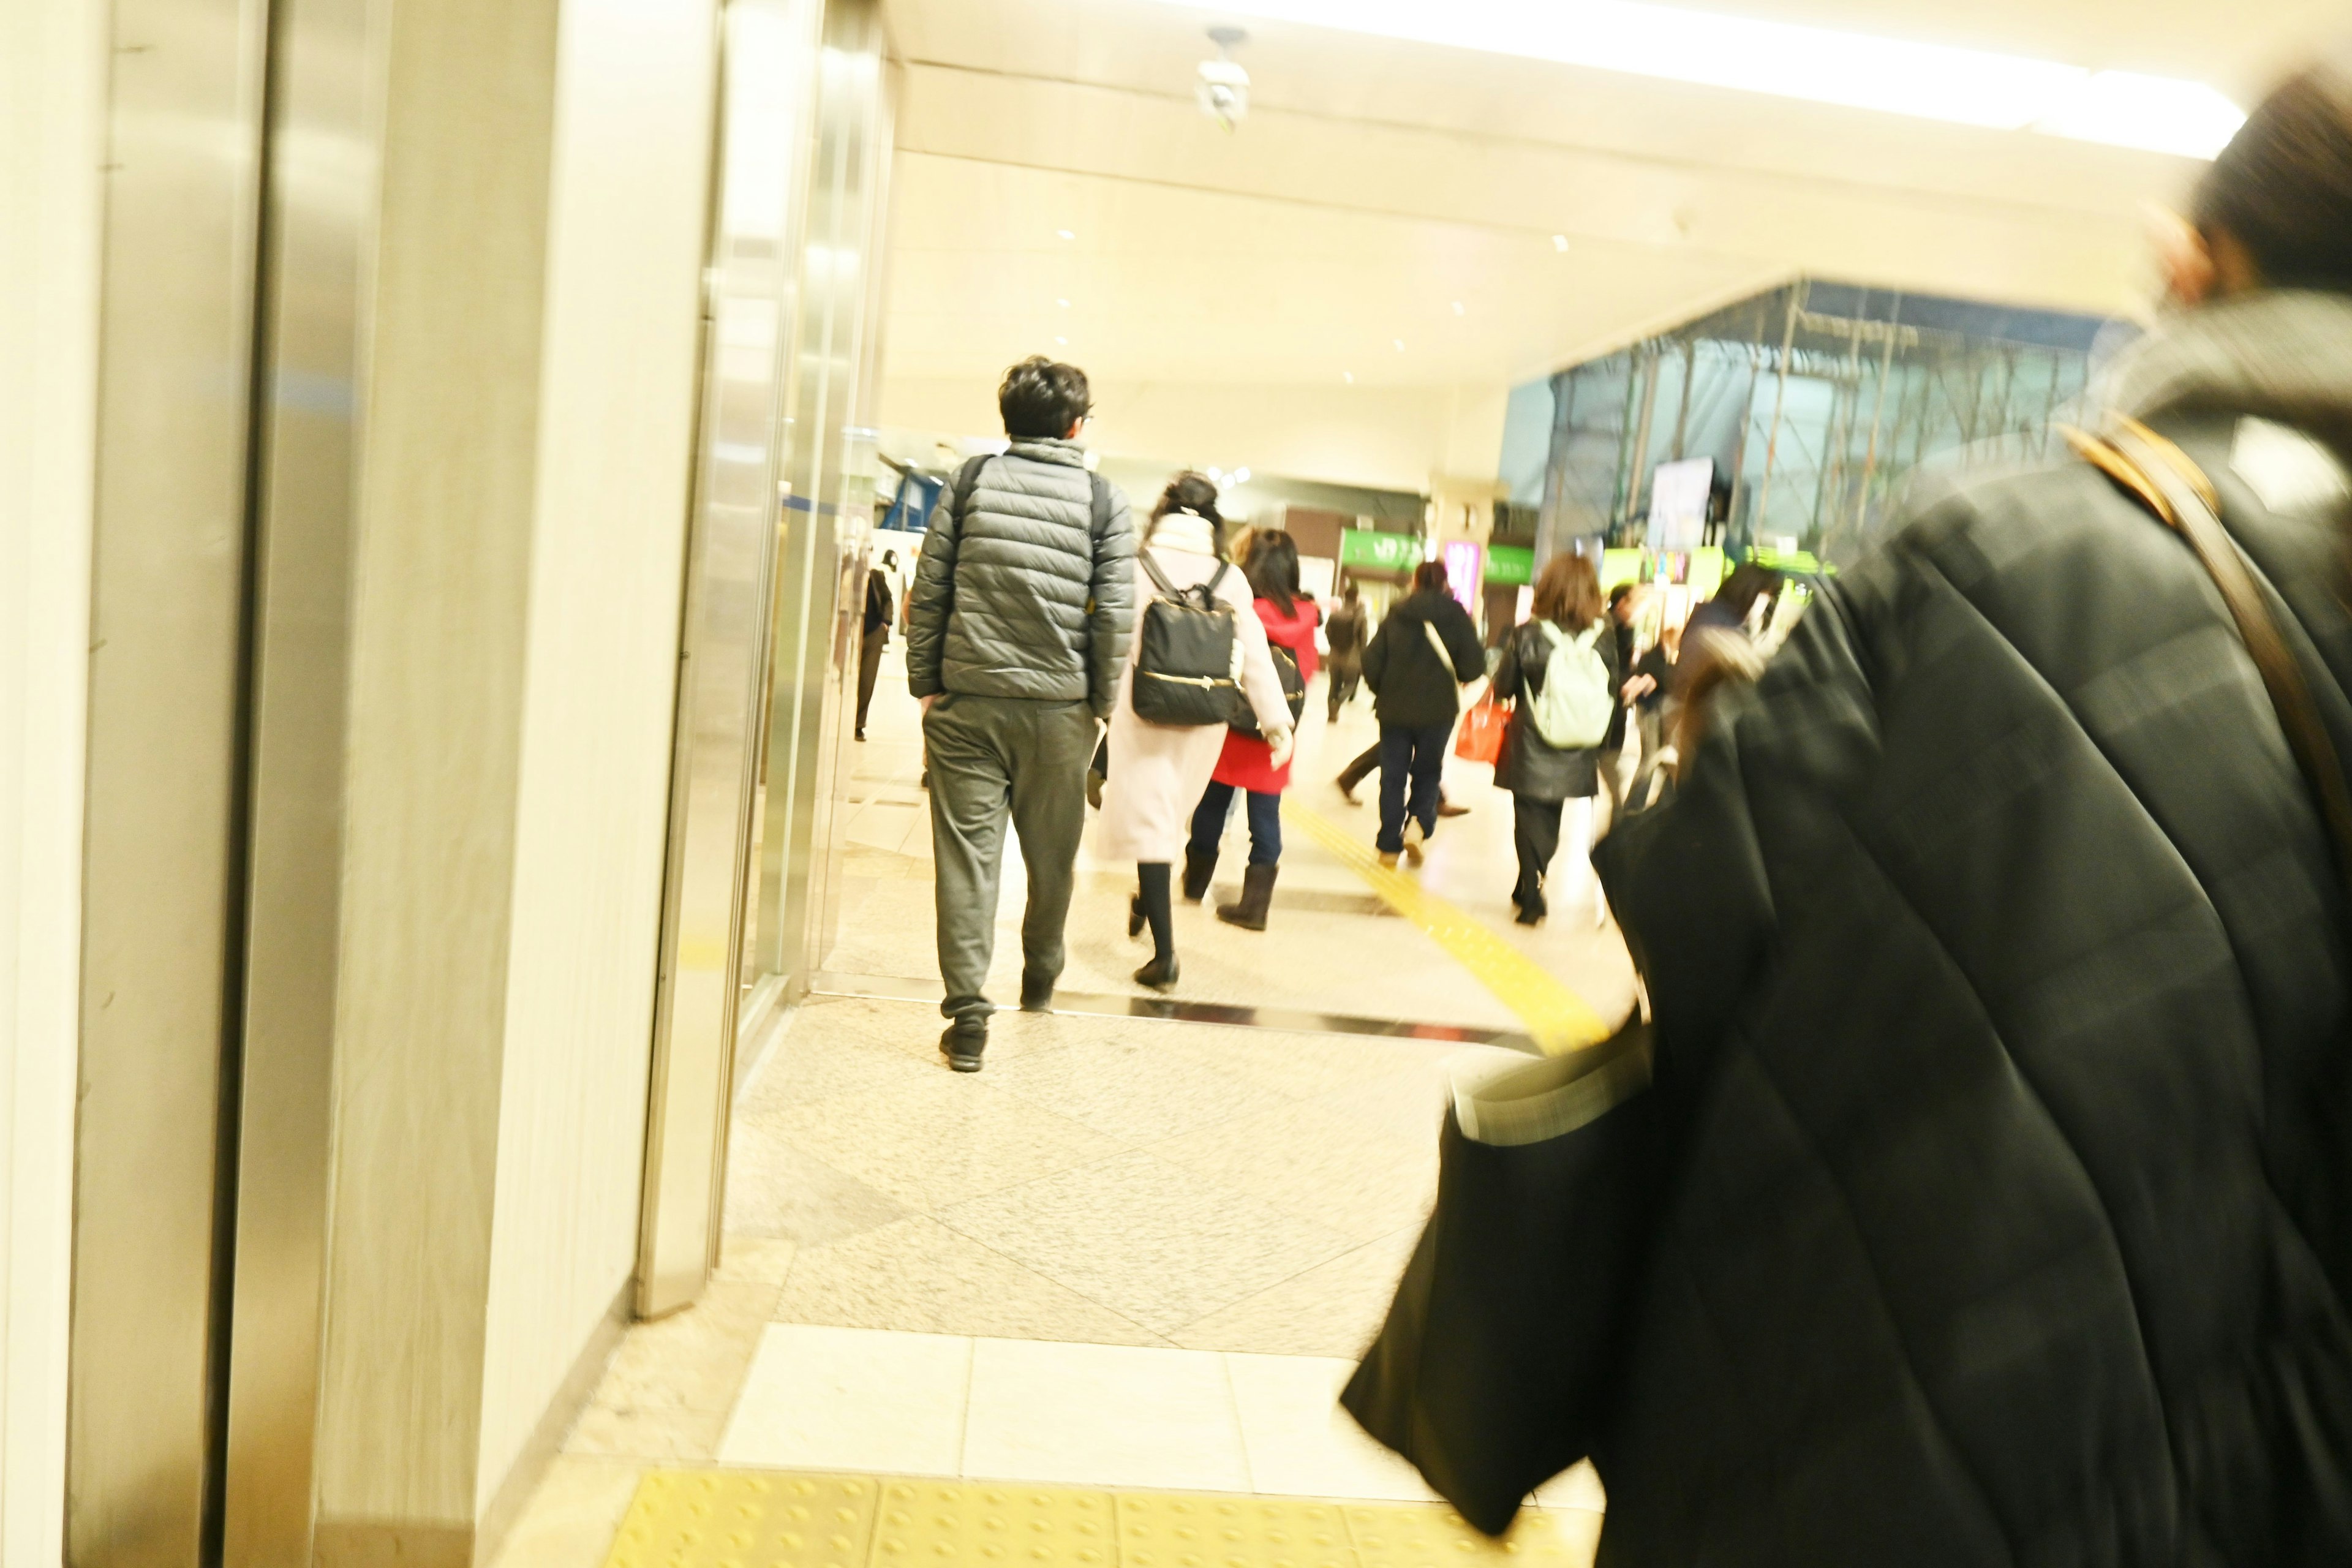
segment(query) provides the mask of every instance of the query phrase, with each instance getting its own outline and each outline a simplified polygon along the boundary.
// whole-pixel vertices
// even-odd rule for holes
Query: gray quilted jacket
[[[932,517],[910,598],[907,640],[910,691],[918,698],[945,692],[1055,701],[1085,700],[1103,719],[1116,707],[1132,623],[1133,530],[1129,504],[1117,488],[1090,475],[1076,442],[1023,438],[982,467],[959,520],[950,484]]]

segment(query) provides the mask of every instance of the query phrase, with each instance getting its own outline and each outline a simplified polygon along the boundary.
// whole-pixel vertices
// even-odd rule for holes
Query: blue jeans
[[[1408,813],[1422,824],[1424,838],[1434,834],[1443,763],[1454,725],[1450,722],[1417,727],[1385,725],[1381,729],[1381,817],[1376,847],[1382,853],[1395,854],[1402,849],[1402,831]]]
[[[1246,791],[1247,811],[1251,840],[1248,864],[1271,866],[1278,863],[1282,848],[1279,794]],[[1217,853],[1235,786],[1213,782],[1210,783],[1192,817],[1189,850],[1202,857],[1213,857]]]

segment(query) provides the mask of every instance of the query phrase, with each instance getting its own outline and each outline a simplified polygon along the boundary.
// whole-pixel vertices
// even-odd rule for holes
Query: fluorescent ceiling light
[[[1552,237],[1552,242],[1556,251],[1565,253],[1570,247],[1570,242],[1565,235],[1556,234]]]
[[[2034,129],[2066,137],[2190,156],[2210,157],[2227,142],[2244,115],[2216,90],[2200,82],[2107,71],[2015,56],[1621,0],[1220,0],[1218,13],[1312,26],[2003,130]]]

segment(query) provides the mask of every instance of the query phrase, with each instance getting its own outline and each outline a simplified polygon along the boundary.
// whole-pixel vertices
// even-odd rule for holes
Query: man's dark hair
[[[1007,436],[1015,438],[1064,438],[1092,409],[1087,377],[1079,368],[1034,355],[1009,368],[999,389],[999,406]]]
[[[1438,560],[1425,560],[1416,568],[1412,582],[1412,592],[1450,591],[1450,577],[1444,563]]]
[[[1609,591],[1607,603],[1610,609],[1614,610],[1634,593],[1636,585],[1633,583],[1627,582],[1613,585]]]
[[[2264,99],[2205,174],[2193,201],[2193,222],[2209,235],[2223,230],[2243,246],[2265,285],[2352,293],[2352,73],[2340,58],[2303,70]]]

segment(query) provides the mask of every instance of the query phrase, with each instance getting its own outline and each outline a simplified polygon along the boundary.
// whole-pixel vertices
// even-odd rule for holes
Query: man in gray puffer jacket
[[[1091,405],[1084,372],[1037,356],[1011,368],[998,394],[1010,450],[966,464],[930,521],[907,616],[909,689],[922,703],[931,796],[939,960],[946,991],[941,1050],[956,1071],[979,1071],[992,1005],[982,993],[992,957],[1004,826],[1008,815],[1020,838],[1029,880],[1024,926],[1023,1008],[1046,1010],[1064,962],[1063,934],[1085,815],[1084,777],[1098,732],[1117,701],[1132,626],[1133,526],[1125,497],[1086,468],[1078,437]]]

